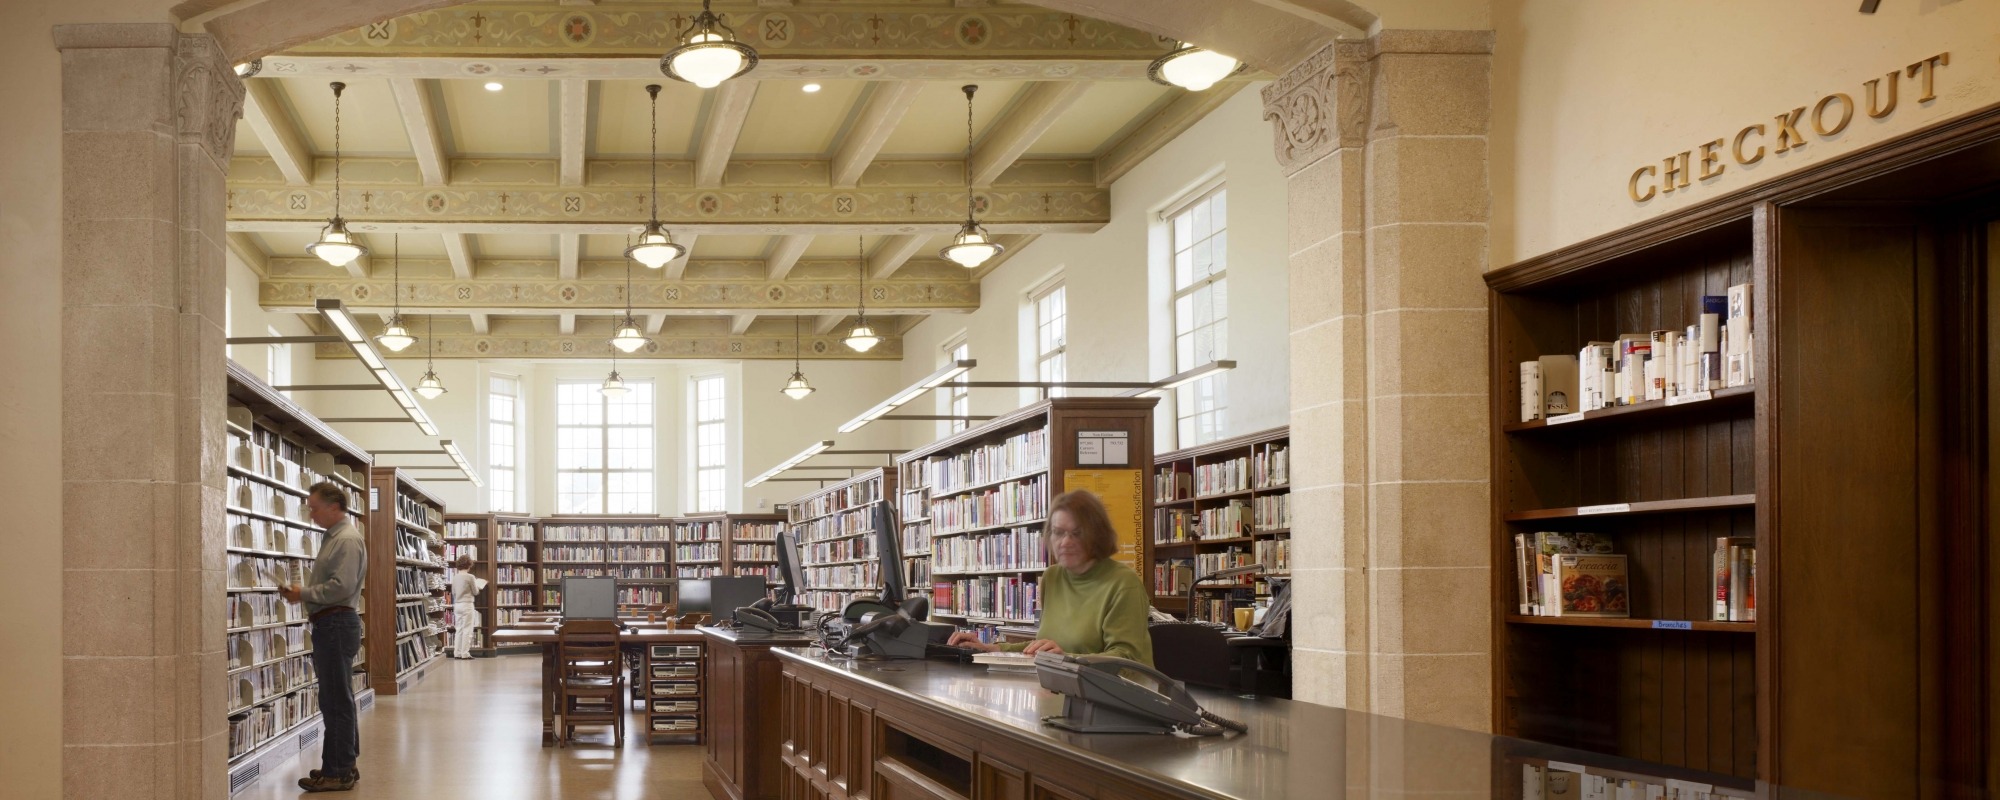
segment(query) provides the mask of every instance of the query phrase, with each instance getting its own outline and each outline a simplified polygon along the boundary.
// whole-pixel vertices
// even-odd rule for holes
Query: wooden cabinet
[[[784,790],[786,775],[780,725],[787,704],[780,663],[772,651],[775,647],[808,645],[810,640],[799,636],[762,636],[731,630],[703,628],[708,686],[705,714],[707,732],[703,776],[712,796],[729,800],[762,800],[793,795]]]

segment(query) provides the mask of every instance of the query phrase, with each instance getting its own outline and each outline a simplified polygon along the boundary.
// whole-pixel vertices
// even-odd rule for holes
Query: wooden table
[[[699,629],[706,638],[708,697],[704,710],[708,730],[703,775],[704,783],[715,800],[774,800],[780,796],[781,777],[786,769],[779,756],[783,738],[781,727],[782,664],[773,652],[773,648],[809,645],[813,640],[806,632],[770,633],[703,626]]]
[[[534,644],[542,648],[542,746],[548,747],[556,744],[555,717],[558,681],[556,652],[559,640],[555,624],[540,624],[511,626],[494,630],[490,637],[496,646]],[[641,646],[653,644],[697,644],[703,641],[701,633],[692,628],[678,628],[661,625],[633,626],[629,625],[621,634],[621,644]],[[635,693],[640,687],[632,687]]]

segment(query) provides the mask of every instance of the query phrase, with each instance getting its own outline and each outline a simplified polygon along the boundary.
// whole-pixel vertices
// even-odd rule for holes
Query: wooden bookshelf
[[[785,515],[769,514],[727,514],[727,574],[733,576],[760,575],[765,577],[767,586],[774,586],[783,582],[776,571],[776,536],[785,528]]]
[[[847,602],[863,595],[880,597],[884,586],[876,553],[879,540],[874,521],[878,506],[891,502],[896,490],[896,472],[878,467],[795,499],[788,505],[787,523],[797,535],[808,589],[793,601],[826,612],[839,612]]]
[[[364,486],[372,460],[369,455],[234,362],[227,363],[225,518],[229,535],[224,544],[225,660],[229,735],[227,768],[232,789],[255,782],[264,772],[278,770],[298,754],[300,736],[315,735],[321,725],[317,704],[318,677],[312,674],[309,627],[303,605],[281,601],[275,591],[294,569],[303,575],[321,548],[324,531],[309,521],[305,506],[308,488],[328,480],[345,488],[356,524],[365,520]],[[357,707],[366,708],[373,702],[364,658],[358,658],[349,679],[355,686]]]
[[[620,605],[670,605],[676,603],[670,529],[673,519],[652,515],[575,515],[540,518],[536,521],[540,539],[538,607],[548,611],[561,609],[561,579],[567,576],[590,577],[608,576],[618,578]]]
[[[897,503],[904,515],[898,531],[905,552],[929,552],[927,565],[919,555],[905,558],[906,575],[928,573],[934,617],[1017,636],[1040,625],[1040,577],[1050,563],[1042,538],[1050,501],[1073,482],[1104,494],[1116,522],[1125,522],[1118,558],[1140,570],[1150,556],[1145,527],[1153,511],[1151,494],[1142,487],[1152,463],[1152,415],[1157,398],[1055,398],[1041,401],[897,457]],[[1105,441],[1099,434],[1123,435],[1124,463],[1082,463],[1080,440]],[[1113,496],[1116,485],[1126,496]]]
[[[472,651],[475,656],[491,656],[496,654],[488,634],[501,623],[495,615],[495,593],[498,588],[495,541],[497,524],[494,514],[446,514],[445,519],[444,539],[447,588],[456,570],[451,566],[460,553],[473,555],[474,562],[471,572],[475,577],[488,581],[487,586],[475,594],[475,606],[481,623],[476,627]],[[448,637],[453,635],[461,622],[454,611],[448,617]],[[447,605],[451,602],[447,592]]]
[[[1150,487],[1155,508],[1149,519],[1150,558],[1145,573],[1157,608],[1187,617],[1188,584],[1198,576],[1231,566],[1262,562],[1272,575],[1289,576],[1291,552],[1289,457],[1289,428],[1280,427],[1155,456]],[[1269,594],[1268,582],[1247,577],[1235,583],[1203,585],[1198,591],[1197,618],[1230,624],[1229,608]]]
[[[368,585],[373,588],[366,602],[369,608],[366,624],[369,639],[377,644],[368,650],[370,682],[379,694],[397,695],[421,681],[445,648],[445,610],[449,602],[444,559],[445,505],[408,473],[394,467],[375,466],[369,470]]]
[[[714,513],[676,518],[671,521],[673,575],[677,579],[700,579],[727,575],[728,541],[728,521],[725,514]]]

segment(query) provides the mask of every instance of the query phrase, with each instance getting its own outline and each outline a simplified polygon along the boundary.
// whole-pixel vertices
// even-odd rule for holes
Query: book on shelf
[[[1712,555],[1713,572],[1712,576],[1713,604],[1711,619],[1715,621],[1755,622],[1755,561],[1756,549],[1754,537],[1717,537]]]
[[[1554,581],[1558,589],[1553,617],[1598,617],[1625,618],[1630,616],[1630,586],[1627,574],[1627,556],[1620,554],[1557,554],[1554,558]]]
[[[1694,324],[1684,327],[1621,334],[1615,342],[1588,341],[1574,357],[1545,355],[1519,364],[1520,416],[1523,423],[1570,413],[1696,395],[1717,389],[1747,385],[1754,381],[1753,322],[1750,317],[1751,284],[1731,286],[1727,296],[1701,296],[1702,311]]]
[[[1192,498],[1193,489],[1193,477],[1191,473],[1177,470],[1171,465],[1158,470],[1154,478],[1154,493],[1156,502],[1170,502]]]
[[[1559,584],[1556,578],[1556,557],[1562,555],[1608,555],[1614,552],[1612,541],[1603,534],[1584,532],[1536,532],[1516,534],[1517,609],[1521,615],[1540,616],[1556,616],[1560,597]]]
[[[1195,496],[1200,497],[1244,491],[1250,488],[1249,458],[1240,457],[1207,464],[1197,464],[1193,471]]]

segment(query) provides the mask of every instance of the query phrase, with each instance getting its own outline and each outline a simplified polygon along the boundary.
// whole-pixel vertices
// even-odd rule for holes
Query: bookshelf
[[[476,577],[488,581],[487,587],[475,593],[475,606],[481,621],[475,632],[473,654],[489,656],[496,654],[488,635],[493,628],[501,623],[495,616],[495,593],[499,587],[496,577],[498,566],[495,562],[496,521],[493,514],[445,514],[444,559],[448,587],[456,570],[451,566],[460,554],[471,555],[474,561],[471,572]],[[454,611],[447,611],[447,637],[454,633],[461,622]],[[450,609],[449,589],[447,587],[446,607]],[[532,584],[532,576],[526,582]]]
[[[378,644],[369,649],[370,682],[379,694],[397,695],[422,680],[445,647],[445,612],[448,602],[444,560],[445,508],[443,502],[419,484],[416,479],[399,468],[376,466],[369,469],[368,582],[368,638]]]
[[[225,513],[228,535],[224,545],[225,667],[228,714],[228,774],[232,790],[253,783],[266,771],[278,769],[300,751],[300,737],[316,734],[320,726],[308,623],[302,605],[281,601],[275,588],[308,571],[325,532],[308,520],[305,504],[308,488],[325,479],[345,488],[356,524],[363,522],[369,455],[234,362],[226,364],[228,400],[225,415],[227,441]],[[348,679],[354,682],[360,709],[373,704],[363,655]]]
[[[1055,398],[1041,401],[897,457],[896,503],[903,514],[898,533],[905,550],[906,574],[928,573],[934,617],[1004,635],[1032,635],[1040,620],[1039,578],[1049,565],[1043,538],[1049,501],[1073,482],[1103,494],[1116,522],[1124,522],[1119,558],[1137,569],[1149,558],[1144,521],[1152,514],[1152,499],[1144,489],[1146,471],[1152,466],[1152,414],[1157,398]],[[1123,456],[1084,456],[1085,440],[1101,452],[1123,451]],[[1106,436],[1116,436],[1122,448],[1105,445]]]
[[[552,611],[561,609],[561,582],[564,577],[617,577],[620,605],[654,605],[675,603],[673,565],[671,559],[670,519],[657,516],[591,516],[553,516],[537,520],[540,538],[539,568],[541,585],[535,599],[542,610]]]
[[[728,554],[728,521],[724,513],[675,518],[671,525],[673,570],[675,579],[699,579],[727,575],[726,562]]]
[[[1234,566],[1262,562],[1271,577],[1290,577],[1291,523],[1289,468],[1289,429],[1281,427],[1155,456],[1151,487],[1154,507],[1150,531],[1151,560],[1147,574],[1155,608],[1186,616],[1189,585],[1197,576]],[[1199,588],[1195,617],[1229,624],[1230,608],[1269,595],[1268,583],[1248,575],[1233,583],[1210,583]]]
[[[880,596],[883,584],[878,557],[879,538],[873,524],[878,507],[892,500],[896,486],[897,474],[888,468],[875,468],[793,500],[787,510],[788,525],[798,534],[807,590],[793,601],[823,612],[837,612],[858,595]]]
[[[728,574],[737,577],[754,575],[765,576],[767,586],[776,586],[783,582],[777,571],[777,537],[785,528],[785,514],[729,514],[728,519]]]
[[[521,613],[539,609],[540,543],[539,522],[531,517],[497,514],[492,516],[494,570],[495,578],[491,587],[493,606],[492,624],[496,626],[510,625],[521,621]]]

